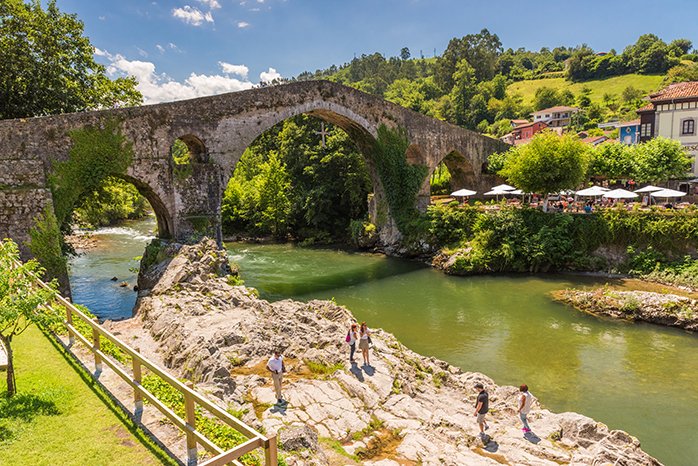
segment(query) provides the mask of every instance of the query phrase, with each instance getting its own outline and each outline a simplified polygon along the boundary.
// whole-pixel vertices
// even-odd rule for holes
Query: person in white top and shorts
[[[518,409],[518,413],[523,425],[523,432],[526,433],[532,432],[527,421],[527,416],[531,409],[533,401],[533,397],[528,390],[528,386],[524,384],[520,386],[520,390],[521,394],[519,398]]]

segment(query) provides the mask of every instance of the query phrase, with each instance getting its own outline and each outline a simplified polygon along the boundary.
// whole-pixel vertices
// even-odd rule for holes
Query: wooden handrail
[[[76,339],[85,346],[94,354],[96,377],[102,371],[102,362],[112,369],[116,374],[133,388],[136,409],[142,408],[142,400],[145,399],[162,413],[178,428],[186,434],[189,466],[198,463],[197,443],[215,456],[201,464],[208,466],[218,466],[226,464],[241,465],[238,459],[243,455],[261,447],[264,451],[264,466],[278,466],[277,441],[275,436],[267,437],[238,419],[190,387],[175,378],[164,369],[151,361],[100,325],[58,293],[54,299],[66,309],[66,318],[63,323],[68,331],[70,344]],[[245,442],[225,452],[196,429],[195,414],[196,405],[201,406],[213,416],[239,432],[249,439]],[[187,420],[182,418],[141,385],[141,370],[143,366],[159,377],[165,382],[182,393],[185,401],[185,413]],[[132,359],[133,375],[129,375],[121,364],[101,350],[100,337],[106,338]],[[74,315],[92,329],[92,341],[78,331],[74,324]],[[35,281],[44,289],[52,289],[35,275],[31,274]]]

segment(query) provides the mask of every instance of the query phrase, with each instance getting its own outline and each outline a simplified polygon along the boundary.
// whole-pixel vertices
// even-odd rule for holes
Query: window
[[[681,134],[684,135],[694,135],[695,133],[695,120],[693,119],[686,119],[681,121]]]
[[[641,125],[641,137],[651,137],[652,135],[652,124],[650,123],[645,123]]]

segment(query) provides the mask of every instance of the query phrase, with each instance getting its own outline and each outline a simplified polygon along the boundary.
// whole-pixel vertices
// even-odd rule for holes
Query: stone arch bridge
[[[326,81],[307,81],[156,105],[0,121],[0,238],[10,237],[23,246],[28,239],[28,232],[38,215],[53,202],[46,180],[54,163],[67,159],[71,145],[69,131],[89,126],[101,127],[109,120],[117,120],[123,135],[133,144],[134,156],[124,179],[134,184],[155,209],[160,237],[187,241],[194,235],[206,234],[221,240],[220,206],[225,187],[245,149],[262,133],[277,123],[299,114],[307,114],[320,118],[345,130],[366,156],[373,152],[379,125],[405,128],[410,144],[406,156],[409,163],[427,165],[430,175],[443,159],[452,174],[456,186],[481,190],[491,187],[492,177],[483,174],[483,167],[489,154],[509,147],[501,142],[423,115],[346,86]],[[385,202],[385,194],[371,157],[367,156],[367,164],[373,184],[374,199],[371,211],[385,244],[399,237],[390,214],[377,218],[375,206]],[[176,177],[170,150],[176,138],[185,141],[192,155],[192,169],[186,178]],[[418,207],[425,208],[428,203],[429,181],[427,177],[417,199]]]

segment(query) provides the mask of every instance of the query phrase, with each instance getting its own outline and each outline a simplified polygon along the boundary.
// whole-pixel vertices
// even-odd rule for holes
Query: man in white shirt
[[[273,380],[276,395],[278,404],[282,404],[284,401],[282,397],[281,390],[283,373],[285,372],[285,366],[283,361],[283,357],[280,352],[281,351],[276,350],[273,355],[269,360],[267,364],[267,369],[271,372],[271,376]]]

